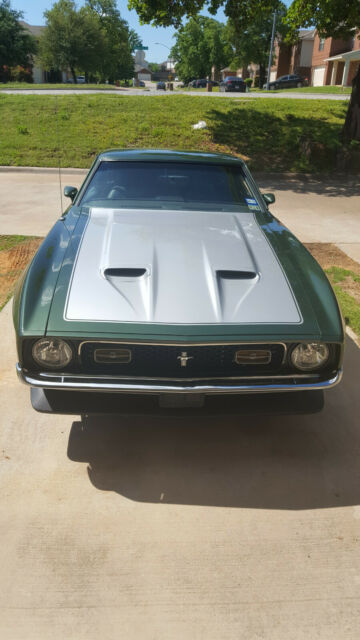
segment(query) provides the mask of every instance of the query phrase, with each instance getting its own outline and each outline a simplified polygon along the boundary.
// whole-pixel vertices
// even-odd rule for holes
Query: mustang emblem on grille
[[[186,367],[187,365],[188,360],[193,359],[193,356],[188,356],[186,351],[181,352],[181,355],[177,356],[177,359],[180,360],[181,367]]]

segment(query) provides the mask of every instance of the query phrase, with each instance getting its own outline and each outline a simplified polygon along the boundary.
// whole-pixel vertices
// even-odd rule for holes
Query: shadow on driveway
[[[331,197],[349,197],[360,196],[360,177],[355,175],[339,176],[331,176],[327,175],[315,177],[304,174],[288,174],[285,179],[283,175],[270,174],[266,174],[254,172],[254,176],[263,191],[272,191],[272,190],[289,192],[290,191],[300,194],[310,194]]]
[[[69,438],[68,455],[71,460],[88,462],[89,479],[97,489],[116,492],[132,500],[143,502],[269,509],[306,509],[336,507],[359,504],[360,498],[360,467],[359,463],[360,443],[360,396],[359,392],[360,350],[348,340],[343,383],[327,393],[324,412],[310,416],[248,417],[163,417],[106,416],[88,417],[73,423]]]

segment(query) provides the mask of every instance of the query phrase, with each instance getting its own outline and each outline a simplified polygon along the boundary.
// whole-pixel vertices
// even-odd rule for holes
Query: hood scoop
[[[248,271],[226,270],[219,270],[215,273],[217,273],[217,277],[226,280],[244,280],[256,278],[257,276],[256,272],[252,271]]]
[[[106,268],[104,271],[104,276],[107,277],[135,278],[143,276],[146,272],[146,268]]]
[[[152,291],[148,277],[143,277],[149,275],[149,269],[140,267],[108,267],[103,270],[103,276],[107,281],[121,296],[126,302],[132,310],[135,319],[138,317],[144,317],[150,319],[152,300]]]

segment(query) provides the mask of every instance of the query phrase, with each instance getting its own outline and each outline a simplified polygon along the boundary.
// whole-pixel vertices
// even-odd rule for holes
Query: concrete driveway
[[[303,176],[258,174],[256,178],[263,191],[273,191],[276,195],[276,202],[270,210],[304,242],[331,242],[336,244],[351,257],[360,262],[360,183],[358,177],[326,177],[314,178]],[[57,169],[22,169],[1,167],[0,172],[0,200],[2,205],[0,219],[0,234],[45,235],[70,201],[63,197],[61,207],[59,175]],[[61,172],[62,187],[67,184],[79,187],[86,174],[86,170],[76,169],[66,169]]]
[[[153,416],[84,419],[36,414],[30,406],[28,389],[17,382],[14,371],[15,357],[10,305],[0,313],[2,356],[0,363],[0,466],[1,488],[0,515],[0,636],[2,640],[222,640],[238,638],[276,640],[357,640],[360,633],[360,468],[359,391],[360,351],[349,341],[343,383],[328,393],[325,411],[308,417],[247,418],[234,416],[205,418],[157,418]]]

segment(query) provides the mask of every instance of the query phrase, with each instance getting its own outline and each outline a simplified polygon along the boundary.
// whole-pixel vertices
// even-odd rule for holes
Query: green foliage
[[[232,55],[232,51],[226,37],[227,31],[225,25],[211,18],[201,16],[199,17],[190,19],[184,26],[179,29],[176,36],[176,43],[172,49],[171,54],[176,63],[176,72],[180,79],[187,82],[195,78],[204,78],[211,75],[211,70],[213,66],[218,70],[229,63]]]
[[[354,27],[360,28],[360,7],[359,0],[305,0],[293,0],[287,15],[287,22],[293,31],[301,27],[312,27],[315,25],[320,35],[324,37],[331,36],[338,38],[348,39],[353,33]]]
[[[0,110],[6,126],[1,135],[0,165],[39,166],[57,166],[60,149],[62,167],[89,167],[96,154],[107,148],[168,148],[226,152],[244,157],[253,169],[261,171],[328,171],[335,168],[336,143],[347,106],[342,101],[281,99],[210,99],[206,97],[178,95],[144,96],[115,96],[104,93],[100,95],[67,95],[63,97],[0,94]],[[191,126],[200,120],[205,120],[208,129],[194,131]],[[28,135],[19,133],[18,126],[27,126]],[[306,140],[311,144],[312,153],[306,154]]]
[[[31,68],[27,67],[28,68],[25,68],[21,66],[16,66],[11,69],[11,73],[13,81],[16,82],[24,83],[24,82],[28,83],[32,83],[33,82],[33,78]]]
[[[149,66],[150,71],[154,73],[160,71],[160,64],[152,62],[150,62],[148,66]]]
[[[8,74],[6,68],[20,66],[27,67],[31,64],[33,55],[37,52],[36,40],[23,28],[19,21],[22,17],[22,13],[11,8],[10,0],[0,0],[0,80],[7,79]]]
[[[360,283],[360,276],[350,270],[348,270],[335,266],[334,266],[325,270],[329,278],[333,285],[342,312],[346,322],[357,334],[360,338],[360,305],[354,298],[341,287],[341,283],[349,279],[356,283]]]
[[[341,310],[346,322],[357,334],[360,338],[360,306],[353,297],[346,292],[338,285],[334,285],[334,289],[340,306]]]
[[[246,24],[259,16],[262,12],[269,13],[273,11],[277,0],[172,0],[170,4],[168,0],[129,0],[128,5],[130,9],[135,9],[142,23],[151,23],[155,26],[168,26],[172,25],[179,28],[184,17],[191,18],[199,14],[202,9],[207,8],[212,15],[215,15],[220,7],[225,6],[225,13],[227,17],[235,18],[242,15]]]
[[[86,4],[78,10],[74,0],[58,0],[51,9],[45,12],[47,24],[40,42],[40,58],[46,69],[54,68],[64,70],[70,69],[75,83],[78,71],[83,72],[87,75],[91,74],[103,81],[107,80],[128,79],[133,76],[133,67],[132,48],[140,44],[140,40],[135,32],[128,27],[126,21],[122,19],[117,9],[115,0],[86,0]]]
[[[253,79],[249,77],[249,78],[244,79],[245,84],[246,84],[249,89],[251,88],[253,83]]]
[[[97,58],[103,47],[103,38],[99,26],[90,13],[83,10],[77,11],[74,0],[58,0],[51,9],[44,12],[47,24],[40,41],[40,60],[47,70],[52,68],[64,70],[70,69],[75,83],[76,83],[76,69],[87,72],[96,70]]]
[[[353,272],[354,271],[344,269],[339,267],[334,266],[325,270],[331,277],[332,282],[336,284],[344,281],[345,279],[350,277],[354,282],[360,282],[360,276]]]
[[[30,236],[16,235],[1,235],[0,238],[0,251],[8,250],[9,249],[23,242],[34,238],[34,236],[28,237]]]
[[[114,80],[119,79],[123,80],[132,78],[134,74],[134,63],[132,55],[132,50],[141,44],[141,40],[134,30],[129,29],[127,22],[123,20],[116,6],[116,0],[86,0],[85,12],[95,18],[102,34],[102,46],[97,56],[97,70],[102,80]]]

